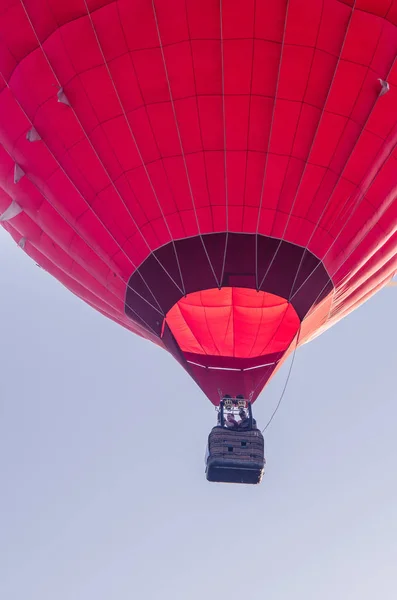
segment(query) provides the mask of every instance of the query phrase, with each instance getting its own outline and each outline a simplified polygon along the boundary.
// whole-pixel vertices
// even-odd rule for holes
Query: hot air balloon
[[[389,283],[397,269],[397,65],[397,0],[67,0],[0,0],[0,222],[23,251],[77,296],[110,319],[169,351],[222,413],[238,411],[242,396],[251,424],[244,433],[221,429],[217,469],[233,465],[231,478],[240,481],[252,458],[251,443],[264,455],[259,434],[252,428],[251,404],[292,351],[329,328]]]

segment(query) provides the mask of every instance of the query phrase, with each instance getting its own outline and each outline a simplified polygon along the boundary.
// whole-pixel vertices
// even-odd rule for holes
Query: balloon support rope
[[[260,431],[264,433],[270,425],[279,409],[282,401],[287,390],[291,375],[299,342],[300,330],[299,330],[295,347],[292,356],[292,358],[289,369],[284,386],[277,404],[272,414],[264,428]]]

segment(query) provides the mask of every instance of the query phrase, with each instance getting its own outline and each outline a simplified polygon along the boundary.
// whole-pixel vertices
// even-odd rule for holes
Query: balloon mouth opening
[[[208,289],[191,293],[179,300],[167,313],[163,325],[167,324],[182,352],[190,354],[242,358],[253,358],[286,351],[299,329],[300,320],[293,306],[286,299],[271,293],[246,288],[232,287]]]

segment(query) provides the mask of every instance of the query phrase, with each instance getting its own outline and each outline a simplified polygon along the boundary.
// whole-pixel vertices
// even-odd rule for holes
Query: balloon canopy
[[[397,0],[67,0],[0,0],[0,222],[26,254],[92,307],[137,334],[170,351],[215,405],[221,393],[242,394],[254,400],[291,350],[330,327],[389,282],[397,267]]]

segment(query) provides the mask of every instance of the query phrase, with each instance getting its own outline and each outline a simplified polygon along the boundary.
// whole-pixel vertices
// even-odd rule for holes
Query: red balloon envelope
[[[242,394],[254,400],[289,352],[331,326],[388,283],[397,268],[397,0],[67,0],[0,0],[0,221],[29,256],[88,304],[133,332],[169,350],[216,405],[221,393]]]

